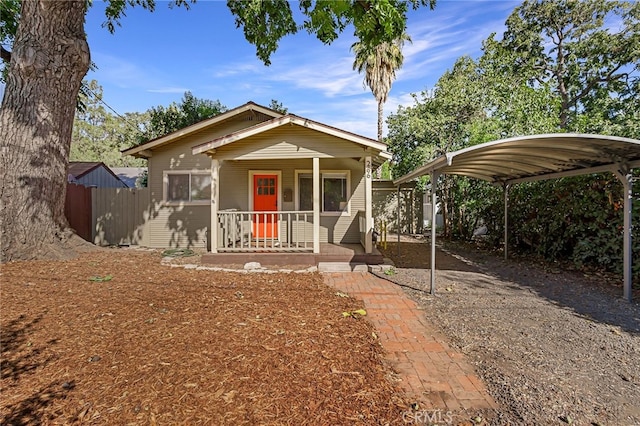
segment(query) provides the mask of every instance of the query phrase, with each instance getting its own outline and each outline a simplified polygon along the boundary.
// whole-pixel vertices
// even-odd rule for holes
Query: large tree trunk
[[[64,215],[64,206],[70,145],[74,114],[79,87],[89,65],[89,50],[84,30],[86,1],[23,0],[20,23],[13,48],[0,115],[0,235],[0,261],[49,257],[50,252],[60,253],[71,233]]]

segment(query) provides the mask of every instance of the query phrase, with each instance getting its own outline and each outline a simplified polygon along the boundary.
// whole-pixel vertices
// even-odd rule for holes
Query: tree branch
[[[0,46],[0,58],[5,61],[8,62],[10,62],[11,58],[11,52],[5,49],[4,47]]]
[[[628,74],[624,73],[614,76],[614,73],[621,69],[624,64],[619,64],[612,68],[607,72],[600,76],[597,76],[590,80],[591,81],[587,80],[585,85],[582,91],[577,94],[572,98],[572,102],[578,102],[588,94],[599,83],[609,82],[616,79],[613,77],[621,78]]]

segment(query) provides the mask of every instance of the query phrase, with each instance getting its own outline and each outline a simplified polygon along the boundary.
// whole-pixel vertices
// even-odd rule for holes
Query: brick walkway
[[[372,274],[359,272],[322,274],[327,284],[364,302],[368,320],[375,326],[380,340],[387,353],[387,358],[392,364],[402,379],[401,384],[409,396],[420,402],[421,408],[450,410],[496,408],[497,406],[472,368],[466,361],[462,354],[450,348],[444,336],[428,323],[419,307],[397,286]]]

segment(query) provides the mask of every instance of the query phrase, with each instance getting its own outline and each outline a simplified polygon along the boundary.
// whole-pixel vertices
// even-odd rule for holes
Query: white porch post
[[[371,254],[373,250],[373,245],[372,241],[373,237],[373,232],[372,199],[372,161],[371,156],[365,156],[365,171],[364,169],[365,177],[365,220],[366,226],[365,249],[365,254]]]
[[[319,158],[315,157],[313,159],[313,253],[320,253],[320,205],[321,201],[320,192],[320,173]]]
[[[211,242],[210,240],[211,253],[217,253],[218,231],[218,227],[217,216],[219,208],[219,166],[220,168],[219,160],[212,158],[211,161],[211,207],[210,230],[210,234]]]

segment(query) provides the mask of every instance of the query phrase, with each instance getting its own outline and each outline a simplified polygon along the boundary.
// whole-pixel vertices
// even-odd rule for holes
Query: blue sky
[[[187,11],[181,8],[170,9],[167,3],[159,1],[154,14],[140,8],[128,9],[114,35],[101,26],[104,21],[104,4],[96,0],[87,15],[86,28],[93,61],[98,65],[97,71],[89,73],[88,78],[97,80],[104,90],[104,100],[119,113],[141,111],[180,100],[186,90],[200,98],[218,100],[230,109],[251,100],[267,107],[272,99],[278,100],[292,113],[363,135],[376,138],[376,101],[369,89],[363,87],[363,76],[352,69],[353,59],[350,47],[355,40],[349,28],[330,46],[325,45],[304,31],[283,39],[268,68],[257,59],[254,47],[245,40],[241,29],[236,29],[233,17],[226,7],[226,2],[200,0]],[[385,115],[396,112],[398,105],[412,105],[411,94],[431,88],[442,74],[462,55],[481,56],[481,42],[493,32],[503,35],[505,19],[520,2],[504,1],[481,1],[439,0],[434,11],[424,8],[409,12],[408,31],[414,43],[405,45],[403,67],[398,73],[385,108]]]

